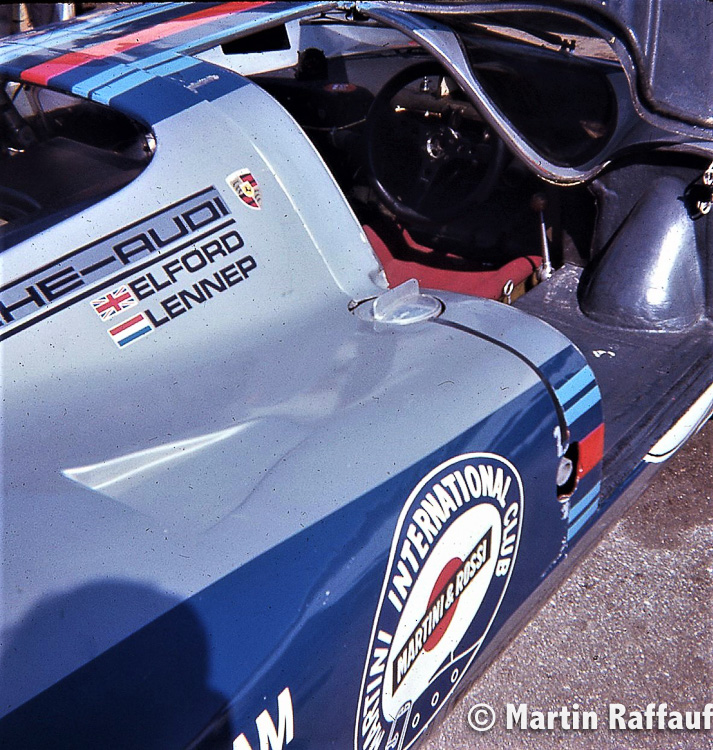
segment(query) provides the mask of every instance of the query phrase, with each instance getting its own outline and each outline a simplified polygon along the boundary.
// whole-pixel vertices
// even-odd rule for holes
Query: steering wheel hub
[[[446,128],[438,131],[428,136],[426,143],[426,151],[432,159],[440,159],[458,151],[458,134],[450,128]]]

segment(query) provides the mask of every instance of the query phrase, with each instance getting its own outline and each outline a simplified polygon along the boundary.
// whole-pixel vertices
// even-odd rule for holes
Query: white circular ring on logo
[[[399,515],[393,535],[384,581],[377,607],[362,680],[354,739],[356,750],[366,750],[369,728],[363,721],[378,692],[380,707],[378,717],[382,730],[397,736],[405,732],[399,743],[408,750],[442,708],[473,661],[493,623],[507,589],[517,560],[525,507],[524,486],[517,468],[506,458],[489,452],[469,452],[450,458],[429,471],[411,491]],[[488,731],[495,723],[494,711],[484,703],[472,708],[467,721],[475,731]],[[378,665],[385,674],[380,685],[368,682],[370,670]],[[415,708],[410,722],[407,715]]]
[[[484,732],[488,731],[494,726],[496,719],[496,715],[494,710],[489,704],[481,703],[473,706],[468,713],[468,722],[471,728],[479,732]]]

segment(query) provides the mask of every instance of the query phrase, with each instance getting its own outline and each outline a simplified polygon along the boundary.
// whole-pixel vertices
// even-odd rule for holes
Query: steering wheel
[[[41,210],[42,206],[33,198],[29,194],[4,186],[0,186],[0,221],[8,222],[31,214]]]
[[[436,62],[430,61],[406,68],[388,81],[376,96],[367,117],[366,132],[367,164],[372,185],[382,200],[399,218],[422,224],[443,224],[465,213],[475,204],[485,202],[494,191],[506,161],[506,152],[503,142],[479,116],[454,82]]]

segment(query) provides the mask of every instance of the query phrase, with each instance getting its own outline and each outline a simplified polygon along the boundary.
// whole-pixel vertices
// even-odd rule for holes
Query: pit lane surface
[[[630,710],[645,710],[647,703],[668,703],[671,710],[702,710],[713,698],[713,420],[661,470],[655,481],[576,569],[572,575],[465,696],[425,744],[426,750],[477,750],[481,748],[504,750],[567,748],[594,750],[601,748],[687,750],[713,748],[713,731],[611,731],[607,728],[609,703],[622,703]],[[596,731],[504,729],[506,704],[528,703],[530,710],[555,710],[578,703],[582,710],[596,711],[600,723]],[[495,709],[496,724],[488,733],[478,733],[469,727],[466,714],[473,705],[485,702]]]

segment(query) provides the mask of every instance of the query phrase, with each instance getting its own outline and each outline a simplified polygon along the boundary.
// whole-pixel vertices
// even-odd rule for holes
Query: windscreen
[[[148,130],[124,115],[109,108],[75,97],[29,85],[6,81],[0,90],[0,247],[7,247],[93,204],[129,183],[143,170],[150,160],[154,149],[153,135]]]

